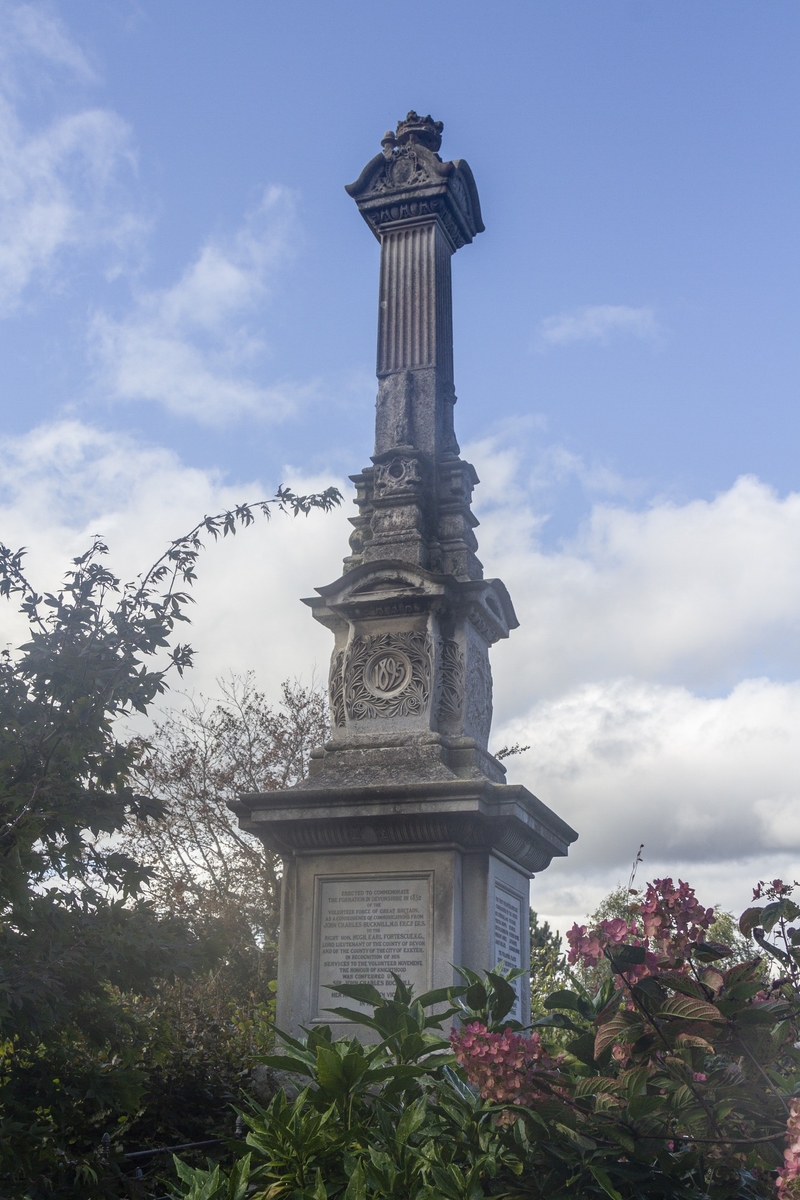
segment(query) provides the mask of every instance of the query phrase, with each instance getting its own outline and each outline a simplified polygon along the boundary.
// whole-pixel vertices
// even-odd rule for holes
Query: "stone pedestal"
[[[238,809],[242,826],[284,857],[278,987],[278,1026],[294,1034],[323,1020],[341,1033],[353,1027],[324,1011],[336,1005],[332,984],[369,981],[388,994],[393,990],[392,969],[418,992],[459,982],[454,968],[529,967],[528,888],[530,878],[566,850],[577,834],[525,788],[505,784],[505,767],[487,750],[493,710],[489,648],[519,624],[503,582],[483,578],[470,502],[478,474],[460,456],[455,431],[450,257],[484,229],[475,181],[465,161],[443,162],[439,155],[442,124],[412,113],[382,140],[383,149],[347,189],[381,246],[375,451],[371,465],[353,477],[358,511],[342,576],[305,603],[335,637],[329,676],[331,740],[312,754],[309,778],[285,792],[241,796]],[[529,1019],[529,992],[520,980],[516,1019]]]
[[[324,1012],[338,1003],[328,986],[341,982],[371,982],[387,993],[393,990],[392,970],[420,992],[459,982],[455,967],[464,966],[480,972],[498,966],[529,968],[528,906],[530,877],[556,854],[565,854],[574,832],[525,788],[477,779],[453,779],[434,782],[355,786],[345,790],[314,786],[314,778],[291,792],[242,796],[238,809],[242,826],[281,852],[285,861],[279,957],[278,1027],[294,1033],[321,1020],[344,1033],[346,1023]],[[521,981],[516,1020],[529,1020],[529,990]]]

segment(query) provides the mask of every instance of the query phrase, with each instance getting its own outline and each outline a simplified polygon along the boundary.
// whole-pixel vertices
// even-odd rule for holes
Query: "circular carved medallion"
[[[393,162],[391,168],[391,180],[394,185],[399,187],[410,183],[415,180],[418,170],[418,164],[415,156],[402,156]]]
[[[395,696],[405,689],[411,679],[412,669],[410,661],[405,653],[394,650],[388,653],[384,650],[373,656],[367,664],[363,679],[369,691],[377,697],[386,698]]]

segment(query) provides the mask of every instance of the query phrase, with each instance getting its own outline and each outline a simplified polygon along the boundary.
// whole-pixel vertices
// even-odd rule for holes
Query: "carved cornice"
[[[332,625],[339,621],[372,616],[426,612],[444,605],[456,611],[467,611],[470,620],[490,645],[508,636],[510,631],[519,625],[510,597],[503,583],[497,579],[463,580],[451,575],[432,572],[400,560],[384,560],[358,565],[331,584],[318,588],[319,596],[303,599],[322,623]]]
[[[403,848],[452,845],[469,852],[485,851],[497,853],[530,874],[543,870],[555,856],[564,856],[577,834],[525,787],[489,783],[475,784],[457,782],[408,786],[384,785],[349,789],[345,796],[339,789],[308,793],[296,788],[282,793],[244,794],[232,806],[239,815],[243,827],[283,854],[349,850],[374,850],[377,846]]]
[[[442,123],[410,112],[405,121],[398,122],[397,135],[387,133],[382,141],[383,151],[369,162],[354,183],[346,186],[346,191],[357,203],[362,215],[378,238],[389,228],[422,220],[437,219],[446,231],[455,250],[472,241],[475,235],[484,230],[476,185],[470,168],[463,159],[444,163],[437,152],[441,143]]]

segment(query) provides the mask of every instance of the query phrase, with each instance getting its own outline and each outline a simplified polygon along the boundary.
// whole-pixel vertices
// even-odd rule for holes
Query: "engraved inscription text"
[[[395,985],[390,972],[395,972],[419,994],[427,990],[430,937],[430,877],[361,877],[353,879],[324,879],[320,880],[318,950],[318,1017],[325,1019],[324,1010],[338,1005],[368,1011],[369,1007],[348,999],[342,1000],[330,987],[337,983],[372,983],[385,997],[393,994]]]

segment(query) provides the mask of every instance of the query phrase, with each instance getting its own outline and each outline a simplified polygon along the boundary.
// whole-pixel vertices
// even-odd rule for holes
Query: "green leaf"
[[[325,985],[327,989],[346,997],[374,1007],[382,1005],[384,1000],[377,988],[370,984],[342,984]]]
[[[360,1011],[341,1007],[333,1008],[325,1009],[324,1012],[334,1014],[340,1016],[349,1021],[351,1021],[355,1024],[365,1025],[372,1028],[379,1028],[374,1018]]]
[[[756,906],[747,908],[742,914],[739,921],[739,928],[741,933],[745,936],[750,936],[754,928],[763,924],[763,918],[764,908],[759,906]]]
[[[733,950],[728,946],[722,943],[716,942],[704,942],[693,945],[691,949],[693,956],[702,962],[714,962],[732,956]]]
[[[570,1018],[565,1014],[561,1012],[554,1012],[548,1015],[538,1018],[531,1023],[531,1028],[546,1027],[555,1028],[568,1029],[578,1033],[581,1032],[580,1027],[574,1024]]]
[[[588,1066],[592,1068],[596,1067],[594,1052],[595,1038],[592,1033],[587,1032],[567,1044],[566,1048],[569,1053]]]
[[[493,994],[490,1000],[490,1007],[492,1018],[499,1022],[513,1009],[518,1000],[517,990],[505,978],[494,972],[487,972],[486,979],[490,983]]]
[[[236,1162],[232,1168],[229,1183],[229,1200],[245,1200],[249,1189],[251,1155],[249,1153]]]
[[[587,1018],[594,1017],[593,1007],[581,996],[576,992],[566,989],[562,989],[548,995],[544,1001],[544,1008],[549,1009],[561,1009],[565,1008],[574,1011]]]
[[[612,961],[615,966],[625,967],[629,965],[636,965],[644,963],[646,959],[646,949],[642,946],[620,945],[609,949]]]
[[[596,1150],[598,1144],[592,1139],[584,1136],[562,1123],[557,1122],[554,1127],[577,1148],[584,1153],[586,1153]]]
[[[450,1002],[464,995],[467,990],[466,985],[458,985],[449,987],[436,989],[430,991],[423,994],[417,998],[419,1004],[424,1008],[432,1007],[441,1003]]]
[[[281,1055],[276,1054],[259,1057],[258,1062],[264,1065],[279,1070],[309,1076],[313,1074],[313,1067],[309,1064],[293,1056]]]
[[[589,1165],[589,1171],[603,1190],[612,1200],[622,1200],[620,1193],[614,1188],[606,1171],[599,1167],[594,1165]]]
[[[652,1116],[660,1112],[666,1113],[669,1107],[670,1101],[669,1096],[653,1095],[635,1095],[628,1101],[628,1112],[631,1119],[635,1121]]]
[[[777,1013],[774,1008],[769,1007],[765,1004],[743,1008],[736,1012],[734,1018],[738,1024],[747,1025],[772,1025],[776,1020]],[[778,1012],[783,1015],[779,1008]]]
[[[631,1069],[620,1076],[620,1082],[624,1083],[626,1095],[629,1100],[633,1097],[645,1091],[650,1075],[650,1069],[648,1065]]]
[[[486,989],[481,982],[476,982],[469,986],[464,996],[464,1001],[468,1008],[472,1010],[482,1010],[486,1008],[488,1000]]]
[[[645,977],[634,984],[632,989],[634,996],[651,1004],[645,1003],[645,1007],[649,1008],[653,1007],[653,1001],[657,1007],[667,998],[667,991],[652,977]]]
[[[321,1045],[317,1050],[317,1062],[316,1069],[317,1079],[321,1088],[339,1097],[343,1096],[347,1089],[343,1067],[342,1060],[336,1052]]]
[[[663,985],[681,993],[703,1000],[707,998],[704,989],[692,978],[679,972],[661,972],[658,977]]]
[[[789,897],[785,897],[767,905],[763,911],[762,925],[766,933],[770,932],[780,920],[791,921],[800,915],[800,909]]]
[[[424,1038],[418,1033],[414,1032],[405,1037],[402,1041],[400,1047],[400,1051],[401,1055],[404,1060],[414,1060],[427,1051],[428,1047]]]
[[[352,1173],[349,1180],[348,1185],[344,1194],[344,1200],[367,1200],[366,1185],[366,1181],[363,1169],[361,1163],[359,1162]]]
[[[405,1109],[397,1126],[396,1139],[398,1143],[402,1145],[406,1143],[411,1135],[415,1132],[424,1124],[427,1114],[427,1103],[424,1096]]]

